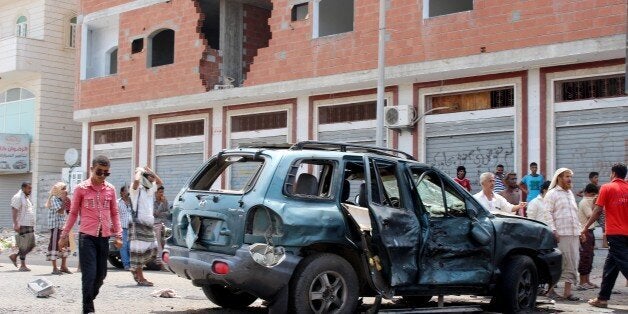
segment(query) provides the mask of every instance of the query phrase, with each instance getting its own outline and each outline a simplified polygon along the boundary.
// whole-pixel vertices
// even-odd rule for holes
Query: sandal
[[[145,279],[141,281],[138,281],[137,284],[139,286],[153,286],[155,285],[151,282]]]
[[[132,273],[134,281],[135,280],[139,285],[139,281],[140,282],[136,271],[134,270],[129,271]]]
[[[56,275],[62,275],[63,273],[62,271],[58,269],[54,269],[51,273],[51,274]]]
[[[578,301],[582,300],[580,298],[573,295],[568,295],[570,296],[560,298],[565,301]]]
[[[23,272],[28,272],[32,270],[27,267],[23,266],[22,268],[21,266],[18,270],[18,271]]]
[[[65,268],[67,269],[61,269],[59,270],[63,273],[69,274],[73,274],[72,273],[69,269]]]
[[[603,300],[599,300],[598,298],[593,298],[595,299],[589,299],[587,303],[592,306],[602,308],[607,308],[608,306],[608,302]]]

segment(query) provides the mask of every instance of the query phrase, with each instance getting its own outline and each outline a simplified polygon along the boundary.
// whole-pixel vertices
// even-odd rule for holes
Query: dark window
[[[430,103],[432,108],[443,108],[434,113],[445,113],[460,112],[478,110],[501,108],[514,106],[514,88],[512,87],[498,89],[465,93],[450,94],[434,96],[430,96],[428,103]]]
[[[372,101],[359,103],[331,106],[319,107],[319,124],[325,124],[338,123],[352,121],[360,121],[376,119],[376,102]]]
[[[618,97],[625,96],[625,78],[623,74],[616,75],[601,77],[581,79],[556,82],[555,87],[556,92],[555,97],[555,101],[559,102],[601,98]]]
[[[318,36],[320,37],[353,31],[354,15],[354,0],[321,0],[319,3],[319,18],[318,16],[319,25]]]
[[[249,115],[235,116],[230,119],[232,124],[231,129],[232,132],[253,131],[255,130],[274,129],[283,128],[287,127],[287,111],[279,111],[277,112],[272,112]]]
[[[128,128],[114,129],[110,130],[94,131],[94,140],[95,144],[106,144],[113,143],[128,142],[132,141],[132,128]]]
[[[143,49],[143,38],[139,38],[132,41],[132,52],[133,54],[141,52]]]
[[[303,20],[307,19],[308,15],[308,4],[307,2],[305,3],[297,4],[292,7],[291,14],[291,21],[296,21]]]
[[[163,65],[172,64],[174,61],[174,42],[175,34],[174,30],[167,29],[161,31],[153,36],[151,40],[150,67],[162,66]]]
[[[430,0],[428,3],[428,7],[429,17],[444,15],[454,13],[466,11],[473,10],[473,0]]]
[[[158,124],[155,127],[155,135],[156,139],[172,138],[192,136],[203,135],[204,133],[204,127],[205,125],[204,120],[197,120],[193,121],[189,121],[172,123]]]
[[[115,48],[110,52],[109,59],[109,67],[108,71],[110,75],[118,73],[117,72],[117,62],[118,50],[119,49]]]

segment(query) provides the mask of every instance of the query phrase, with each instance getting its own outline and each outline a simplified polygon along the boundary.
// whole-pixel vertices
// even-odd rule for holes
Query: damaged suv
[[[307,141],[284,147],[251,147],[224,150],[208,160],[180,191],[173,206],[173,236],[167,240],[164,257],[173,272],[199,286],[213,303],[226,308],[244,308],[259,298],[266,300],[271,312],[310,313],[353,313],[356,309],[362,296],[377,296],[376,300],[398,296],[414,306],[425,304],[435,295],[467,294],[492,296],[500,311],[509,312],[534,308],[539,283],[556,283],[561,271],[561,254],[549,228],[541,223],[523,218],[493,214],[479,205],[471,195],[438,169],[415,161],[411,156],[396,150],[348,144]]]

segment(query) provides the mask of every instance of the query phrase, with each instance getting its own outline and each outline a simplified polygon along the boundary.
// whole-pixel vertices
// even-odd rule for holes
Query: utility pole
[[[384,101],[385,85],[384,81],[385,75],[385,47],[386,25],[385,16],[386,18],[386,0],[380,0],[379,13],[379,30],[378,53],[378,69],[377,92],[376,115],[376,146],[381,147],[384,145],[384,139],[385,135],[384,126]]]

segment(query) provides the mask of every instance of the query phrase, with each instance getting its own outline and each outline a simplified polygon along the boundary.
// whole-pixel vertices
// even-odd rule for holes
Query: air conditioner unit
[[[385,111],[384,118],[385,126],[389,128],[407,128],[412,126],[414,117],[414,111],[412,107],[408,105],[399,105],[397,106],[393,106],[385,107]]]

